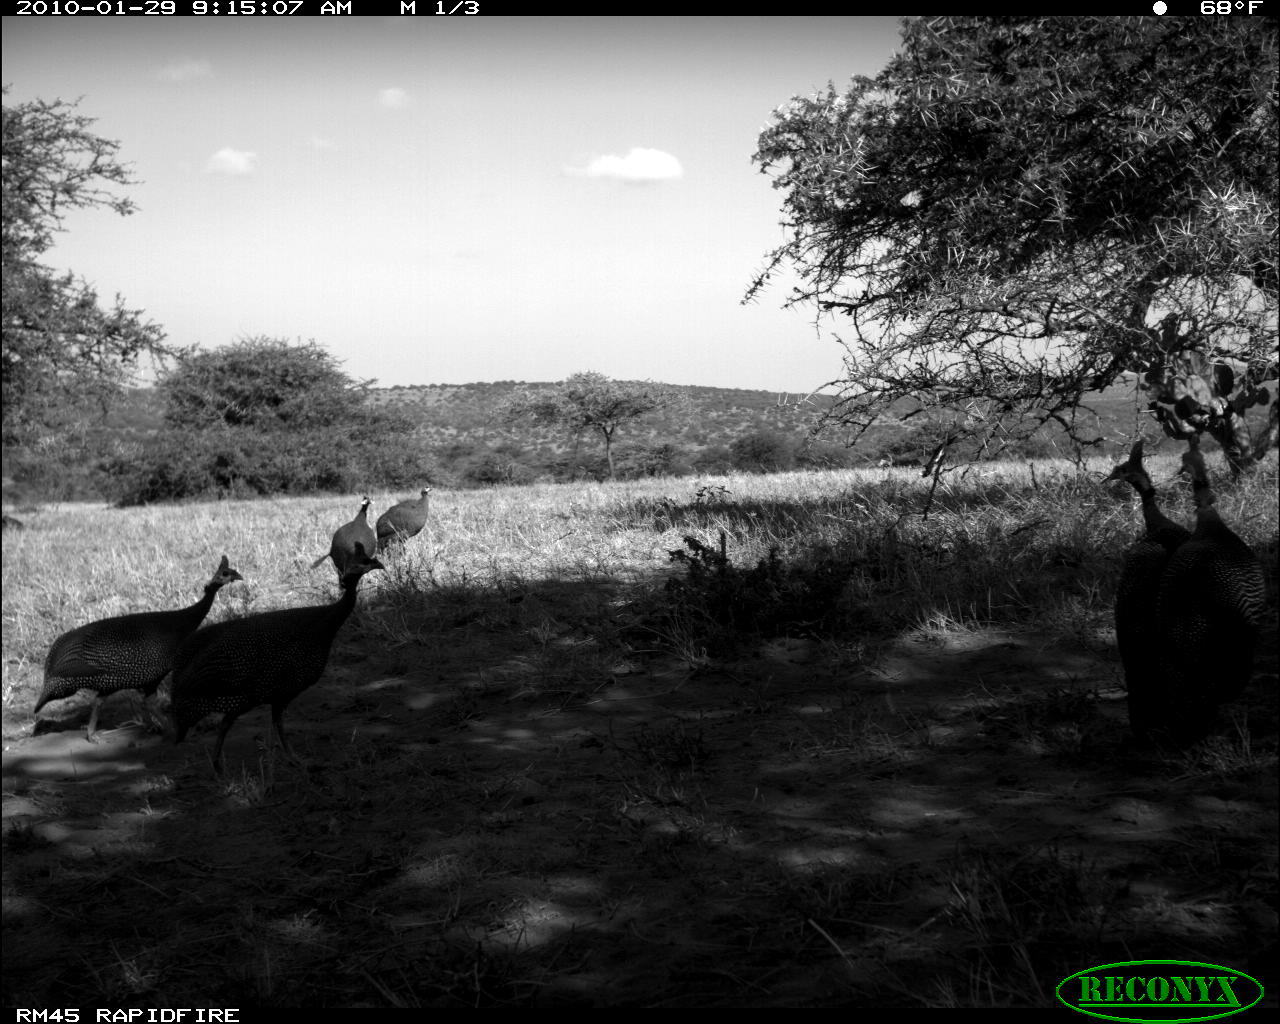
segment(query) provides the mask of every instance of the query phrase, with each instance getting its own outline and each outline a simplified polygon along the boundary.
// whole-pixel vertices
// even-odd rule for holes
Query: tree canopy
[[[1241,415],[1248,406],[1271,399],[1260,384],[1277,373],[1277,32],[1274,20],[1239,18],[946,18],[905,22],[901,49],[880,74],[780,106],[760,136],[755,160],[781,190],[789,238],[773,252],[746,295],[749,301],[783,268],[795,268],[800,278],[787,302],[849,319],[838,416],[862,431],[882,416],[934,413],[990,448],[1024,437],[1048,418],[1076,435],[1075,413],[1087,394],[1124,380],[1136,380],[1169,434],[1213,433],[1236,467],[1251,464],[1255,449]]]
[[[3,340],[0,368],[3,390],[3,429],[5,444],[21,443],[36,434],[65,424],[91,400],[104,405],[126,381],[143,356],[164,360],[175,351],[164,344],[165,333],[118,297],[110,308],[103,308],[93,287],[72,273],[58,274],[42,263],[69,209],[103,207],[125,216],[135,210],[131,201],[115,193],[111,187],[134,184],[128,168],[117,159],[118,144],[91,132],[92,119],[76,113],[77,103],[36,101],[3,106],[2,310]]]
[[[336,358],[315,343],[294,344],[282,339],[254,337],[214,349],[192,352],[175,364],[159,383],[166,400],[166,421],[172,426],[191,428],[219,425],[264,429],[299,428],[348,424],[364,418],[369,382],[354,381],[342,369]]]
[[[251,496],[322,491],[349,492],[375,485],[398,486],[432,477],[429,457],[413,436],[412,426],[404,417],[371,402],[368,382],[351,379],[332,355],[314,343],[298,344],[266,337],[251,337],[220,348],[186,353],[159,381],[165,404],[164,420],[173,430],[159,434],[143,451],[108,466],[122,503],[131,504],[197,497]]]
[[[669,388],[653,382],[627,382],[613,380],[598,372],[580,372],[570,376],[558,384],[535,392],[518,394],[510,407],[511,414],[539,423],[563,426],[576,435],[586,432],[598,434],[604,443],[609,475],[612,479],[616,471],[613,449],[614,436],[621,425],[669,404],[675,399]]]

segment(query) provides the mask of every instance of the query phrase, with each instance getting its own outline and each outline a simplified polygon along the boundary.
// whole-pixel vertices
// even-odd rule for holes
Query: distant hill
[[[802,443],[833,404],[832,395],[681,385],[669,385],[678,402],[619,429],[619,448],[625,450],[672,443],[693,455],[708,448],[727,448],[752,431],[773,432]],[[405,416],[413,426],[414,439],[438,450],[462,443],[493,446],[507,444],[562,454],[573,449],[573,440],[553,430],[508,422],[503,407],[516,391],[551,387],[551,382],[502,381],[372,388],[372,400]],[[129,440],[142,440],[163,427],[161,399],[153,388],[131,389],[102,424],[107,432]],[[1126,437],[1147,414],[1134,406],[1132,385],[1119,385],[1088,400],[1085,415],[1104,437]],[[873,462],[905,432],[902,425],[887,423],[864,438],[851,456],[855,462]],[[846,440],[833,425],[819,438],[840,445]],[[583,438],[582,447],[594,449],[594,439]]]
[[[802,463],[856,465],[874,463],[886,452],[910,454],[920,421],[889,422],[872,429],[850,449],[851,432],[832,422],[813,434],[833,405],[833,395],[673,385],[678,402],[620,428],[617,448],[623,459],[669,445],[694,469],[710,469],[730,458],[734,445],[750,435],[771,435],[792,445]],[[550,384],[507,381],[461,385],[436,385],[375,389],[373,399],[399,411],[415,424],[414,438],[444,454],[457,445],[477,445],[504,451],[523,464],[564,467],[564,462],[577,456],[587,462],[599,454],[599,438],[585,437],[577,441],[553,430],[509,422],[502,409],[516,390],[546,387]],[[1086,432],[1113,438],[1126,437],[1141,419],[1150,422],[1143,407],[1135,408],[1132,384],[1115,387],[1093,398],[1080,413]],[[1023,454],[1069,454],[1061,429],[1053,426],[1033,440]]]
[[[753,432],[777,435],[799,446],[832,400],[829,396],[693,386],[671,386],[676,402],[619,428],[615,448],[621,459],[634,459],[665,445],[689,463],[722,453],[725,457],[734,442]],[[574,459],[589,467],[602,451],[599,436],[570,437],[562,430],[512,422],[504,407],[516,391],[550,387],[544,383],[501,382],[484,384],[440,385],[376,389],[373,397],[415,423],[415,438],[443,453],[459,445],[478,445],[510,453],[527,465],[557,466],[572,472]]]

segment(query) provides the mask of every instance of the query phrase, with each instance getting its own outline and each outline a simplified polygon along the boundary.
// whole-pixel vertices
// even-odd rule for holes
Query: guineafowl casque
[[[379,554],[393,543],[401,543],[417,535],[424,527],[428,519],[430,487],[422,489],[419,499],[403,501],[393,506],[381,515],[376,522],[376,532]]]
[[[1211,726],[1216,705],[1238,698],[1249,682],[1255,649],[1265,609],[1265,585],[1260,562],[1250,547],[1221,520],[1201,452],[1193,447],[1183,455],[1183,471],[1191,477],[1196,509],[1195,532],[1172,555],[1162,577],[1157,604],[1161,676],[1167,693],[1169,738],[1178,744],[1200,739]]]
[[[96,691],[87,728],[87,739],[94,741],[102,698],[119,690],[139,690],[149,698],[172,668],[181,642],[198,629],[211,607],[217,593],[226,584],[244,579],[223,556],[216,572],[204,588],[204,596],[192,606],[177,610],[136,613],[89,622],[60,636],[52,645],[45,661],[44,684],[33,713],[38,713],[48,702],[72,696],[82,689]]]
[[[213,753],[214,771],[221,773],[223,745],[230,727],[241,714],[263,704],[271,704],[273,727],[286,754],[297,762],[284,734],[282,714],[291,701],[319,679],[325,668],[336,633],[352,611],[360,579],[371,570],[384,568],[381,562],[366,555],[364,545],[358,540],[341,579],[342,595],[336,603],[312,607],[289,608],[225,621],[192,635],[177,653],[172,690],[175,742],[181,742],[190,727],[210,713],[223,714]]]
[[[359,510],[354,518],[337,529],[333,535],[329,553],[321,556],[313,562],[311,568],[315,568],[322,564],[326,558],[331,558],[340,579],[343,577],[358,545],[362,545],[364,550],[372,555],[376,548],[377,539],[373,529],[367,522],[367,513],[371,500],[365,495]]]
[[[1165,697],[1159,671],[1159,626],[1156,609],[1162,577],[1173,553],[1191,538],[1191,532],[1163,514],[1157,503],[1155,488],[1143,465],[1143,442],[1140,438],[1133,446],[1128,459],[1114,468],[1107,480],[1122,480],[1131,485],[1140,497],[1145,527],[1145,535],[1126,550],[1115,601],[1115,630],[1126,682],[1130,723],[1134,736],[1147,740],[1161,723]]]

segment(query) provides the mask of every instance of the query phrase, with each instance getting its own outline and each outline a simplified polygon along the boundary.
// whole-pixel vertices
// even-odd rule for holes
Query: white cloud
[[[331,139],[315,134],[311,134],[308,139],[308,144],[310,148],[318,152],[323,151],[330,150],[335,146]]]
[[[683,176],[683,167],[675,156],[657,149],[634,147],[624,156],[608,154],[593,158],[583,168],[565,167],[566,173],[577,176],[613,178],[631,182],[644,182],[676,179]]]
[[[255,152],[237,150],[226,146],[212,155],[207,162],[205,168],[206,172],[233,175],[243,175],[251,173],[255,169],[258,158]]]
[[[163,81],[177,83],[212,76],[212,69],[209,60],[186,58],[182,58],[166,65],[157,72],[157,78]]]
[[[377,101],[381,106],[391,109],[399,109],[405,107],[408,103],[408,95],[405,90],[395,87],[381,89],[377,95]]]

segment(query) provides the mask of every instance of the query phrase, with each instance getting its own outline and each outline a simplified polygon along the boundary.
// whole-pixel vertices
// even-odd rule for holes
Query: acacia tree
[[[35,101],[3,107],[2,301],[0,311],[3,334],[0,370],[3,392],[3,436],[6,444],[20,444],[75,417],[91,398],[103,407],[116,394],[145,355],[162,361],[176,351],[165,345],[163,331],[117,297],[112,308],[102,308],[95,289],[71,273],[57,274],[42,262],[69,209],[103,207],[125,216],[135,210],[131,201],[115,194],[110,187],[134,184],[127,167],[115,158],[120,145],[91,132],[92,119],[75,113],[76,103]]]
[[[536,423],[564,427],[576,435],[586,432],[598,434],[604,444],[610,479],[616,474],[612,442],[619,427],[645,414],[666,406],[674,401],[674,394],[665,386],[651,382],[627,382],[613,380],[598,372],[580,372],[551,387],[534,392],[517,394],[508,409],[511,415]]]
[[[746,294],[750,301],[783,265],[798,269],[800,281],[788,301],[847,318],[853,329],[840,337],[847,354],[835,416],[861,433],[883,415],[930,415],[990,452],[1025,437],[1047,420],[1057,421],[1080,443],[1075,414],[1087,394],[1133,378],[1168,433],[1185,437],[1208,431],[1219,440],[1236,472],[1275,440],[1276,404],[1266,434],[1254,440],[1242,421],[1245,408],[1271,399],[1261,382],[1277,375],[1277,28],[1264,19],[1098,18],[931,18],[904,23],[902,48],[879,75],[783,105],[762,132],[754,159],[783,193],[789,239],[773,252]]]

